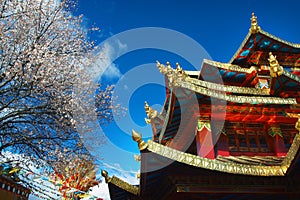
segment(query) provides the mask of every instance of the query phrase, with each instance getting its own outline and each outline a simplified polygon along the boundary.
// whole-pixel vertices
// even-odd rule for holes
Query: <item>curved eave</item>
[[[162,128],[160,132],[159,138],[159,142],[160,144],[163,140],[165,135],[164,135],[170,120],[170,115],[171,117],[174,109],[174,99],[173,99],[174,97],[171,91],[169,99],[168,106],[164,122]]]
[[[282,98],[278,97],[262,96],[253,96],[235,95],[227,94],[226,92],[222,91],[217,91],[217,88],[213,88],[216,90],[214,90],[211,88],[202,87],[189,82],[182,82],[178,83],[179,87],[185,88],[205,96],[209,96],[215,98],[228,101],[228,102],[239,103],[260,104],[282,104],[293,105],[298,104],[297,99],[295,98]],[[240,91],[237,93],[244,94],[251,94],[249,91],[256,88],[247,88],[239,87]]]
[[[251,73],[254,69],[248,68],[250,69],[240,67],[240,66],[228,63],[224,63],[211,60],[205,59],[204,58],[202,65],[202,66],[206,64],[216,67],[220,69],[230,70],[231,71],[238,72],[249,73],[247,74]]]
[[[242,164],[231,162],[225,162],[215,159],[210,159],[187,153],[159,144],[150,140],[148,141],[148,145],[147,149],[152,152],[164,157],[178,162],[197,167],[212,170],[228,173],[237,174],[257,176],[285,176],[288,170],[294,161],[296,155],[299,150],[300,142],[300,135],[297,134],[294,139],[292,144],[286,156],[283,160],[280,165],[276,166],[256,165]]]
[[[297,75],[290,72],[286,70],[283,70],[283,74],[281,76],[272,78],[270,82],[271,82],[270,87],[271,92],[273,95],[277,95],[293,97],[299,98],[300,84],[300,77]]]
[[[117,177],[113,176],[111,176],[113,177],[109,179],[108,183],[112,184],[125,191],[137,196],[139,193],[139,188],[136,186],[130,184]]]
[[[236,59],[237,57],[244,48],[246,44],[251,37],[251,36],[255,35],[260,34],[266,37],[270,38],[275,41],[282,44],[290,47],[291,48],[295,48],[300,49],[300,44],[294,43],[289,42],[273,35],[265,31],[260,29],[257,33],[251,33],[251,31],[250,30],[246,36],[238,49],[230,60],[229,63],[233,63]]]

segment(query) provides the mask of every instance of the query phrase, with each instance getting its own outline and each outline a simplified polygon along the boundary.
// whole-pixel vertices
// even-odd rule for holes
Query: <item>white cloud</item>
[[[122,43],[118,40],[113,41],[115,42],[106,42],[99,47],[99,51],[96,55],[96,59],[92,66],[91,65],[90,72],[92,77],[100,79],[102,78],[109,79],[120,78],[122,75],[120,71],[118,66],[114,63],[115,59],[117,58],[127,50],[127,45]]]

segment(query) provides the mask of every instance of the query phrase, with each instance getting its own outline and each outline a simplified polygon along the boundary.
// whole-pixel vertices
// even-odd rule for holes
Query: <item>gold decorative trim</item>
[[[105,182],[107,183],[111,183],[122,189],[127,191],[128,192],[132,194],[137,195],[139,194],[139,188],[128,183],[114,176],[110,177],[108,176],[108,172],[104,170],[101,170],[101,175],[105,178]]]
[[[243,68],[237,65],[235,65],[227,63],[223,63],[219,62],[206,59],[204,59],[203,62],[204,63],[215,66],[216,67],[229,70],[235,71],[239,72],[250,73],[254,70],[256,69],[252,68]]]
[[[300,48],[300,44],[289,42],[269,33],[261,29],[256,33],[259,33],[268,37],[276,41],[290,46],[294,48]],[[230,60],[229,63],[232,63],[235,59],[236,57],[243,48],[248,40],[252,34],[250,30],[244,39],[242,43],[238,49]]]
[[[134,154],[134,157],[135,161],[140,162],[141,160],[141,155],[138,155]]]
[[[295,135],[293,142],[287,154],[282,162],[281,167],[283,168],[284,172],[286,172],[292,163],[292,162],[294,159],[296,155],[299,150],[300,144],[300,134],[296,134],[298,135]]]
[[[222,156],[218,155],[216,159],[221,161],[224,162],[233,162],[242,164],[257,165],[275,166],[274,165],[280,166],[284,158],[285,157],[269,156]]]
[[[261,176],[284,176],[289,168],[297,153],[299,149],[300,143],[300,136],[298,133],[295,137],[293,142],[286,156],[283,160],[280,166],[274,165],[276,166],[254,165],[234,163],[233,161],[225,162],[218,160],[213,160],[182,152],[154,142],[150,140],[148,142],[148,150],[152,152],[168,158],[176,161],[197,167],[224,172],[236,174],[252,175]]]
[[[139,194],[139,188],[128,183],[114,176],[113,176],[110,181],[110,183],[111,183],[117,186],[122,189],[127,191],[128,192],[132,194],[137,195]]]
[[[192,84],[188,82],[183,82],[179,80],[176,80],[176,86],[182,87],[191,90],[200,94],[216,98],[221,99],[232,102],[239,103],[261,104],[285,104],[290,105],[297,104],[297,100],[294,98],[285,98],[273,97],[253,96],[248,96],[230,95],[226,94],[223,92],[216,91]]]
[[[148,102],[146,100],[145,102],[145,106],[144,106],[146,114],[148,118],[145,118],[145,122],[148,124],[150,124],[152,120],[153,119],[158,116],[158,111],[157,111],[149,106]]]
[[[284,75],[289,78],[300,83],[300,77],[286,70],[283,70],[283,75]]]
[[[286,172],[285,168],[281,166],[271,166],[255,165],[241,164],[230,162],[224,162],[214,159],[214,160],[187,153],[182,152],[149,140],[148,143],[148,150],[152,152],[160,155],[178,162],[193,166],[213,170],[235,174],[251,175],[258,176],[284,176]]]
[[[262,95],[270,95],[270,90],[268,89],[253,88],[249,87],[245,87],[231,86],[214,83],[209,82],[188,77],[185,81],[195,85],[201,86],[206,88],[220,91],[224,92],[237,93],[243,94]]]
[[[278,42],[280,42],[284,44],[288,45],[295,48],[300,48],[300,44],[289,42],[273,35],[263,30],[258,31],[262,34],[271,38]]]
[[[170,64],[168,63],[167,67],[164,65],[157,62],[157,66],[158,66],[160,72],[167,75],[169,82],[170,86],[182,86],[179,84],[184,84],[185,82],[200,86],[214,90],[222,91],[223,92],[238,93],[242,94],[261,95],[269,95],[270,93],[269,89],[265,89],[246,87],[230,86],[221,84],[213,83],[189,77],[180,67],[181,66],[177,65],[177,69],[176,70],[171,68]],[[204,62],[212,65],[222,67],[226,69],[231,69],[235,68],[235,70],[241,70],[241,71],[249,73],[255,70],[254,68],[246,69],[233,65],[215,62],[213,61],[205,60]],[[178,71],[178,66],[179,66],[179,70]]]

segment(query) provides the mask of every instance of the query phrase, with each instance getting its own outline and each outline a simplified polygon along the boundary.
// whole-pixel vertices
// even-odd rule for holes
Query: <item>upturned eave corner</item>
[[[105,170],[101,170],[101,175],[105,178],[105,182],[108,184],[112,184],[120,188],[121,189],[126,191],[132,194],[137,196],[139,193],[139,187],[132,185],[115,176],[110,177],[108,176],[108,172]]]

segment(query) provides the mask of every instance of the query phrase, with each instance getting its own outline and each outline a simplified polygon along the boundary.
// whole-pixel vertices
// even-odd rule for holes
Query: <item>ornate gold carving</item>
[[[288,104],[290,105],[297,104],[297,102],[295,98],[284,98],[274,97],[254,96],[245,96],[233,95],[229,95],[223,92],[216,91],[199,86],[193,84],[189,82],[185,82],[177,80],[176,84],[180,86],[181,87],[191,90],[203,95],[210,96],[216,98],[221,99],[232,102],[240,103],[261,104]]]
[[[101,175],[105,178],[105,182],[108,183],[109,183],[111,179],[108,175],[108,172],[104,170],[101,170]]]
[[[219,160],[223,162],[233,162],[242,164],[259,165],[273,166],[276,165],[280,166],[284,158],[283,157],[271,156],[251,156],[253,157],[247,156],[220,156],[220,155],[215,159]]]
[[[257,17],[253,14],[255,13],[252,13],[251,22],[251,26],[250,31],[252,34],[257,33],[260,31],[260,26],[258,26]]]
[[[140,173],[136,173],[136,178],[139,179],[140,179]]]
[[[210,121],[203,121],[199,119],[198,122],[197,127],[197,131],[201,131],[204,127],[205,128],[210,131],[211,131],[211,128]]]
[[[145,106],[144,106],[146,114],[148,118],[145,118],[145,122],[148,124],[150,124],[152,119],[153,119],[158,116],[158,112],[150,107],[147,101],[145,101]]]
[[[179,64],[180,63],[176,63],[176,72],[178,76],[188,77],[186,76],[188,76],[183,70]]]
[[[224,172],[236,174],[252,175],[259,176],[284,176],[286,171],[280,166],[274,166],[256,165],[242,164],[230,162],[224,162],[214,159],[214,160],[187,153],[182,152],[168,147],[157,143],[153,141],[149,140],[148,143],[148,150],[155,153],[175,161],[183,163],[197,167]]]
[[[246,94],[259,95],[270,95],[270,91],[269,89],[265,89],[255,88],[245,87],[231,86],[214,83],[209,82],[188,77],[188,78],[185,79],[185,81],[192,84],[201,86],[206,88],[215,90],[220,91],[234,93]],[[178,84],[176,85],[181,85],[179,84]]]
[[[286,113],[289,117],[294,118],[298,118],[298,120],[295,125],[295,128],[300,131],[300,114],[294,113]]]
[[[270,64],[270,73],[271,77],[278,77],[282,75],[283,73],[283,67],[279,65],[278,60],[277,62],[276,56],[273,55],[272,52],[269,52],[269,58],[268,60]]]
[[[142,135],[139,133],[133,130],[132,131],[132,139],[138,143],[139,150],[141,151],[147,148],[148,144],[142,140]]]
[[[141,161],[141,155],[138,155],[134,154],[134,158],[136,162],[137,160],[137,162]]]
[[[166,74],[169,80],[169,83],[170,87],[176,87],[181,86],[185,83],[189,83],[201,86],[207,88],[220,91],[234,93],[248,94],[257,95],[269,95],[269,91],[268,89],[264,89],[245,87],[230,86],[214,83],[209,82],[192,78],[189,77],[182,69],[178,64],[176,69],[177,70],[175,70],[171,68],[169,62],[167,67],[157,61],[157,65],[161,73]],[[204,62],[215,66],[223,68],[242,72],[249,73],[256,69],[253,68],[248,69],[240,68],[239,66],[227,64],[206,60]],[[147,120],[148,122],[151,120]]]
[[[243,68],[237,65],[236,65],[225,63],[218,62],[206,59],[204,59],[203,62],[204,63],[215,66],[216,67],[229,70],[235,71],[239,72],[250,73],[255,70],[255,67],[247,68]]]
[[[114,176],[111,179],[110,183],[111,183],[128,192],[132,194],[137,195],[139,194],[139,188],[128,183]]]
[[[108,172],[104,170],[101,170],[101,175],[105,178],[105,182],[108,183],[114,184],[115,185],[122,189],[123,189],[135,195],[138,195],[139,191],[139,188],[128,183],[114,176],[111,179],[108,175]]]

